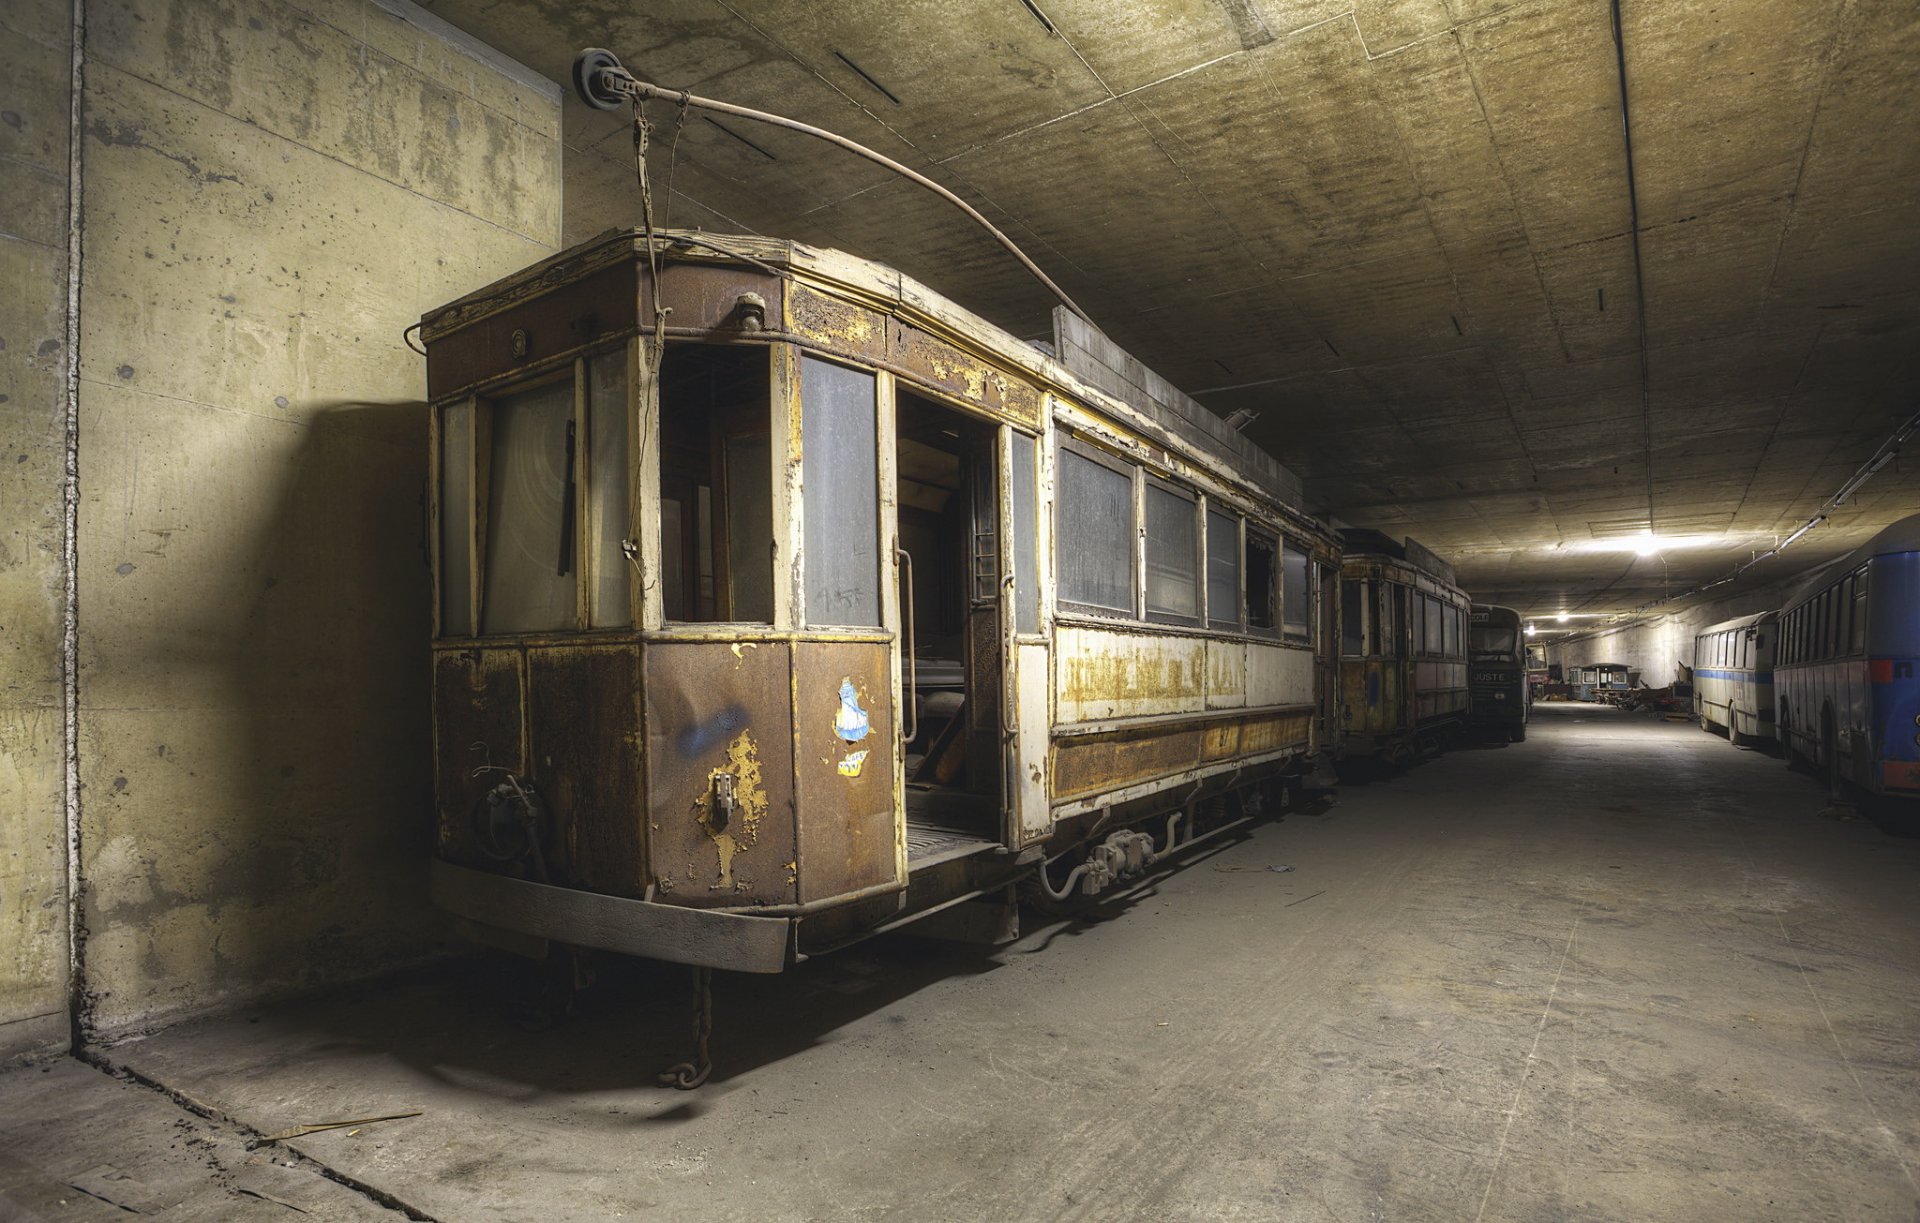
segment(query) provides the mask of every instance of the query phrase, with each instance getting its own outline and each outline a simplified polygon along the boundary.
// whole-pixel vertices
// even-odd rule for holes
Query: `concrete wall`
[[[1789,581],[1689,607],[1623,628],[1599,631],[1575,640],[1548,643],[1548,662],[1570,667],[1591,663],[1620,662],[1640,672],[1643,686],[1664,687],[1679,677],[1678,663],[1692,664],[1694,636],[1702,629],[1718,622],[1780,607],[1789,591],[1801,579],[1797,577]]]
[[[63,491],[65,485],[68,349],[66,331],[71,40],[71,6],[63,0],[19,0],[0,9],[0,312],[0,1060],[64,1047],[68,1029],[63,643],[66,575]]]
[[[89,0],[86,14],[78,571],[83,974],[89,1026],[110,1033],[218,1004],[359,976],[433,952],[443,930],[422,896],[429,831],[424,371],[400,335],[422,311],[555,250],[562,226],[558,91],[414,9],[355,0]]]

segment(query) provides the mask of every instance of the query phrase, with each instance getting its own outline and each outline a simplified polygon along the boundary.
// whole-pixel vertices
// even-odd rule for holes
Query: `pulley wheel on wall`
[[[608,89],[600,79],[601,72],[606,69],[623,69],[620,61],[612,52],[602,48],[585,48],[577,55],[572,68],[572,82],[577,96],[586,104],[597,109],[606,110],[616,109],[627,101],[626,93]]]

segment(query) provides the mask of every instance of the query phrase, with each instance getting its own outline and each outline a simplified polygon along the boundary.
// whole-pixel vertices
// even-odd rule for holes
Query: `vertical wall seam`
[[[74,1052],[85,1045],[84,1009],[87,996],[84,968],[85,934],[82,901],[78,704],[77,532],[79,497],[79,364],[82,233],[82,121],[85,45],[85,0],[73,0],[71,21],[65,345],[66,371],[64,438],[62,580],[64,600],[62,658],[64,805],[66,856],[69,1042]]]

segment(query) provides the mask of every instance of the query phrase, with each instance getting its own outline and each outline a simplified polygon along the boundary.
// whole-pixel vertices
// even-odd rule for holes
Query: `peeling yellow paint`
[[[725,890],[733,888],[732,863],[736,855],[752,845],[756,841],[759,824],[769,807],[756,746],[750,729],[744,729],[728,744],[726,765],[709,773],[709,786],[693,801],[695,819],[714,843],[718,857],[718,883],[710,885],[710,890]],[[712,776],[724,771],[733,773],[736,811],[725,829],[715,829],[711,822]]]

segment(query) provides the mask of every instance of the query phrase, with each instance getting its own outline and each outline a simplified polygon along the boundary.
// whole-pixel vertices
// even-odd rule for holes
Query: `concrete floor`
[[[471,966],[299,1007],[184,1025],[103,1054],[254,1130],[422,1109],[422,1117],[314,1135],[287,1145],[433,1219],[1408,1219],[1915,1220],[1920,1211],[1920,950],[1920,844],[1866,823],[1825,820],[1817,783],[1690,726],[1583,706],[1542,706],[1527,744],[1461,750],[1401,776],[1347,789],[1329,812],[1275,822],[1160,879],[1090,922],[1040,928],[1012,947],[986,954],[891,937],[778,977],[719,981],[715,1080],[693,1094],[655,1087],[653,1074],[685,1051],[682,970],[617,967],[558,1031],[523,1032],[497,1001],[497,975]],[[45,1077],[31,1070],[0,1080],[0,1111],[41,1110],[43,1132],[98,1126],[30,1088]],[[15,1154],[0,1202],[12,1205],[23,1159],[44,1185],[76,1173],[43,1146]],[[132,1139],[153,1134],[164,1097],[114,1085],[148,1102],[123,1128]]]

